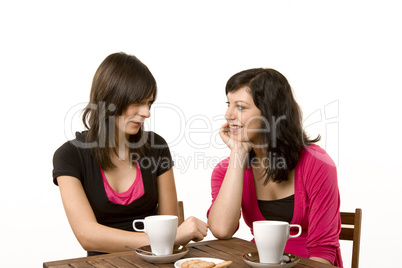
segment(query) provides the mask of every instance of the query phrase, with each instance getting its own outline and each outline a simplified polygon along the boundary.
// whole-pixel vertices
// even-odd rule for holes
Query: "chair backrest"
[[[339,238],[341,240],[348,240],[353,241],[352,256],[352,263],[351,268],[358,268],[359,266],[360,239],[361,233],[362,209],[357,208],[354,213],[348,212],[341,212],[341,224],[342,222],[341,232]]]
[[[183,201],[178,201],[178,225],[180,225],[184,220],[184,208]]]

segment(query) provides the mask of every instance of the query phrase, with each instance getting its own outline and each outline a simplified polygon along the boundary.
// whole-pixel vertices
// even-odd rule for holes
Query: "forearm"
[[[330,261],[323,258],[317,257],[310,257],[310,259],[315,261],[323,263],[329,264],[333,265],[332,264]]]
[[[93,223],[83,228],[79,231],[74,232],[77,239],[83,248],[87,251],[94,251],[111,253],[114,252],[124,251],[129,250],[124,246],[139,247],[149,244],[149,241],[145,233],[127,231],[109,227],[97,223]]]
[[[241,213],[241,208],[243,185],[243,181],[245,166],[245,156],[240,156],[232,151],[230,156],[229,165],[217,197],[211,208],[208,219],[208,224],[211,231],[215,237],[222,239],[230,238],[237,230]]]
[[[77,239],[83,248],[88,251],[113,252],[127,250],[126,245],[130,246],[137,247],[149,244],[148,239],[145,233],[138,233],[116,229],[98,223],[94,214],[91,206],[87,198],[80,181],[73,177],[63,176],[58,178],[58,182],[63,203],[69,223]]]

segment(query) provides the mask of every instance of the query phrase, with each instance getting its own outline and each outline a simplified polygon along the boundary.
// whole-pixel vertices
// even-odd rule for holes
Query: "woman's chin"
[[[233,134],[232,137],[232,139],[237,141],[240,142],[247,142],[250,140],[248,139],[243,135],[241,135]]]

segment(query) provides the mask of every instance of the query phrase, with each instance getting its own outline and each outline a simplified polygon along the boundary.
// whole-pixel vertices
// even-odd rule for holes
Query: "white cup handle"
[[[138,232],[145,232],[145,223],[143,219],[136,219],[138,220],[134,220],[132,224],[134,230]],[[140,229],[136,228],[136,223],[143,223],[144,225],[144,229]]]
[[[290,226],[289,224],[290,228],[295,227],[297,227],[299,230],[297,234],[293,235],[289,235],[290,238],[294,238],[300,236],[300,235],[302,232],[302,227],[300,225],[296,224],[290,224]]]

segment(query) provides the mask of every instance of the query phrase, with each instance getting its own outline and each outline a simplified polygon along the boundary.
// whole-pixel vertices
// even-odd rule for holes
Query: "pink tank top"
[[[116,204],[125,205],[127,205],[131,203],[141,197],[144,193],[144,188],[143,181],[140,168],[138,163],[137,161],[136,166],[137,170],[136,175],[134,182],[128,190],[124,192],[120,193],[112,189],[108,182],[102,169],[103,168],[100,168],[103,180],[105,191],[109,200],[110,201]]]

